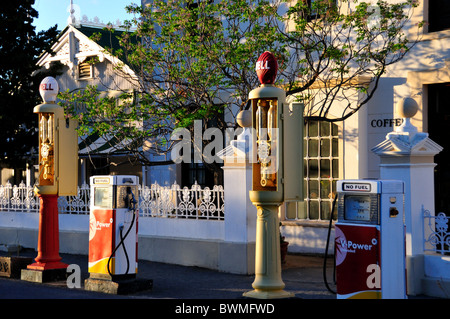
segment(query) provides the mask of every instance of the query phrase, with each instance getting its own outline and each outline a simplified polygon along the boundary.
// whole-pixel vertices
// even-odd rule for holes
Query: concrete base
[[[288,292],[284,290],[262,290],[257,289],[243,293],[243,297],[249,298],[260,299],[282,299],[293,298],[296,296],[292,293]]]
[[[18,257],[0,257],[0,276],[8,277],[13,278],[20,278],[21,276],[21,271],[22,269],[26,269],[27,265],[32,263],[34,259],[27,257],[22,257],[16,256]]]
[[[139,258],[156,262],[200,267],[238,274],[253,274],[255,267],[255,243],[246,243],[205,240],[182,238],[168,238],[149,236],[139,236]]]
[[[61,268],[59,269],[36,270],[32,269],[22,269],[21,274],[21,280],[32,282],[42,283],[65,280],[67,279],[67,268]]]
[[[146,290],[151,290],[153,287],[153,279],[140,279],[136,278],[130,279],[117,280],[98,278],[94,276],[85,280],[85,290],[100,292],[110,294],[124,295]]]
[[[422,293],[427,296],[448,299],[450,298],[450,280],[441,278],[425,277],[427,278],[422,278],[421,282],[422,286]]]
[[[212,240],[185,238],[139,235],[139,241],[138,245],[139,259],[147,260],[158,262],[200,267],[238,274],[250,275],[254,274],[255,264],[255,242],[229,242],[221,240]],[[67,231],[59,231],[60,247],[59,252],[63,253],[89,255],[88,242],[89,236],[88,232],[75,231],[71,232]],[[0,243],[7,244],[13,244],[20,237],[19,244],[26,248],[35,248],[37,240],[37,230],[27,229],[8,228],[0,227]]]

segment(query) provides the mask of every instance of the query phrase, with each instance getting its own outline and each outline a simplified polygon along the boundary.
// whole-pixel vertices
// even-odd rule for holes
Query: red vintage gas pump
[[[405,245],[403,211],[404,199],[403,182],[386,180],[344,180],[337,183],[338,197],[338,221],[335,226],[336,272],[337,299],[406,299],[405,270]]]
[[[38,114],[39,132],[38,146],[39,150],[38,164],[39,168],[37,183],[34,188],[34,192],[39,198],[40,203],[39,220],[39,228],[37,248],[38,254],[34,262],[21,272],[21,279],[26,281],[43,282],[57,280],[65,278],[67,265],[61,261],[59,254],[58,196],[76,195],[78,182],[78,138],[76,130],[77,120],[65,119],[64,108],[55,103],[59,88],[58,83],[53,77],[45,77],[41,83],[39,90],[44,103],[35,106],[33,112]]]

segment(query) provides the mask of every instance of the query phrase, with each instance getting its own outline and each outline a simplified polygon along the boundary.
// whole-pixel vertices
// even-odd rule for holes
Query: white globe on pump
[[[39,91],[44,103],[55,103],[59,89],[59,87],[58,83],[55,78],[48,76],[42,80],[39,87]]]

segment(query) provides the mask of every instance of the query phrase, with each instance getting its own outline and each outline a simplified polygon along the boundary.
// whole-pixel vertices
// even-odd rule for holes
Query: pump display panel
[[[344,219],[347,220],[363,221],[367,222],[370,221],[370,205],[371,201],[369,196],[356,196],[358,195],[350,196],[345,197],[344,204],[345,209],[344,212]]]
[[[94,190],[94,206],[102,208],[111,209],[113,208],[113,188],[110,186],[105,186],[103,187],[95,187]]]
[[[377,194],[347,194],[346,196],[342,196],[339,198],[338,211],[338,220],[356,223],[372,224],[379,225],[379,215],[378,213],[379,199]]]

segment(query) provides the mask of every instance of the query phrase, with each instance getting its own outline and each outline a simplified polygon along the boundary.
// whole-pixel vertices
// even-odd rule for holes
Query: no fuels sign
[[[343,189],[343,191],[353,191],[370,192],[371,190],[371,184],[367,183],[343,183],[342,187]]]

